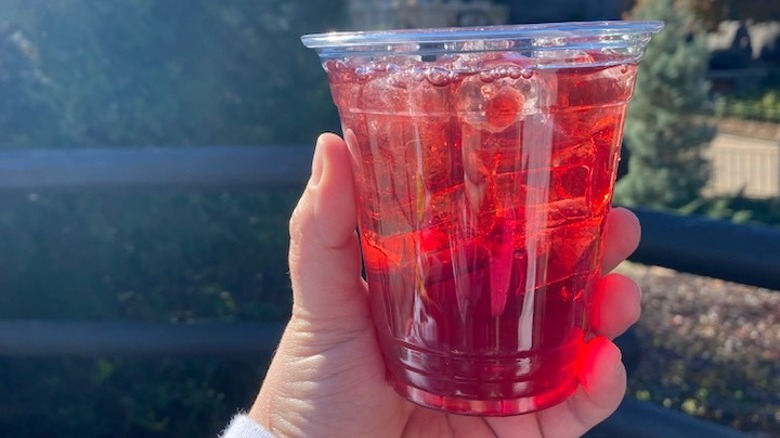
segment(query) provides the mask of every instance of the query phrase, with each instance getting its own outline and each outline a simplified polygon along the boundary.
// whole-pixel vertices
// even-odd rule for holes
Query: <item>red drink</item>
[[[378,337],[386,360],[389,380],[398,392],[416,403],[457,413],[485,415],[511,415],[546,408],[570,396],[578,384],[580,350],[589,333],[586,308],[596,280],[600,274],[601,234],[609,211],[627,102],[632,94],[638,59],[603,51],[570,51],[548,59],[541,55],[527,57],[515,52],[460,53],[435,56],[386,56],[330,59],[324,62],[353,161],[364,263]]]

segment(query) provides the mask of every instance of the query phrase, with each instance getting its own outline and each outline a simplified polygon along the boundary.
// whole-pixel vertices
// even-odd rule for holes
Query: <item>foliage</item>
[[[647,1],[639,3],[632,13],[633,19],[660,19],[666,21],[666,27],[651,41],[641,65],[634,98],[630,106],[625,129],[625,139],[629,152],[629,173],[617,184],[615,196],[617,202],[627,205],[660,208],[676,208],[695,200],[707,181],[709,174],[708,164],[702,156],[703,147],[715,135],[712,128],[692,116],[708,106],[708,86],[706,81],[707,53],[703,34],[697,31],[690,10],[672,0]]]
[[[265,372],[259,364],[267,363],[268,358],[253,358],[241,359],[226,358],[214,359],[72,359],[68,358],[40,359],[0,359],[0,390],[4,395],[4,402],[0,412],[0,435],[7,437],[56,437],[151,436],[171,437],[194,436],[216,436],[239,407],[248,406],[256,394],[257,386]]]
[[[740,193],[733,195],[698,199],[680,208],[679,213],[699,215],[721,220],[728,220],[736,223],[757,224],[775,226],[780,226],[780,199],[775,198],[765,199],[753,199],[745,197]]]
[[[12,17],[2,39],[0,59],[13,57],[19,60],[1,64],[5,80],[0,83],[0,91],[17,97],[0,101],[0,125],[4,147],[56,147],[172,145],[259,144],[274,142],[310,143],[319,131],[337,126],[324,77],[314,53],[302,46],[298,37],[305,32],[323,30],[339,21],[338,7],[325,3],[301,1],[281,2],[184,0],[104,2],[97,0],[66,0],[58,2],[15,0]]]
[[[3,284],[8,293],[0,295],[0,318],[126,319],[139,321],[178,322],[245,319],[249,320],[286,318],[289,301],[289,288],[286,274],[287,220],[300,190],[267,189],[250,192],[216,193],[190,192],[152,195],[144,193],[74,194],[35,193],[24,196],[7,196],[0,200],[0,263],[4,268]]]
[[[245,145],[311,143],[319,131],[335,129],[338,121],[317,56],[300,44],[299,35],[337,26],[345,15],[342,2],[225,0],[115,1],[87,0],[5,0],[0,7],[0,149],[153,146]],[[81,319],[185,322],[222,320],[283,320],[289,313],[290,297],[286,263],[287,221],[300,189],[223,192],[0,193],[0,266],[3,291],[0,295],[0,318]],[[0,359],[0,436],[214,436],[236,411],[247,406],[255,394],[267,358],[206,360],[34,359]]]
[[[144,193],[7,195],[0,200],[0,265],[3,269],[3,291],[0,295],[0,318],[118,320],[184,322],[246,320],[250,321],[283,320],[288,316],[291,305],[286,260],[287,220],[299,190],[268,190],[249,192],[217,193],[192,192],[150,195]],[[77,360],[54,358],[40,361],[29,359],[0,360],[0,387],[5,405],[0,410],[0,436],[146,436],[153,433],[164,436],[213,436],[238,409],[245,408],[254,396],[268,358],[203,360],[123,359]],[[46,411],[45,422],[35,419]]]
[[[780,94],[777,90],[771,89],[759,94],[736,95],[720,96],[714,102],[715,115],[719,117],[736,117],[742,119],[780,123]]]

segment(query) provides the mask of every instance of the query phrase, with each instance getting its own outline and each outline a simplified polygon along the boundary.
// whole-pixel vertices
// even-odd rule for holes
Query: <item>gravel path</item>
[[[625,263],[617,270],[634,278],[643,288],[643,315],[635,329],[642,342],[642,358],[639,366],[629,381],[629,393],[639,399],[650,401],[762,436],[780,436],[780,292],[681,273],[664,268]]]

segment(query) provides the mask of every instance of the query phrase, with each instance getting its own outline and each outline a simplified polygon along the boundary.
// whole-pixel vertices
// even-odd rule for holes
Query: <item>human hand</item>
[[[356,209],[349,154],[343,141],[335,134],[324,134],[318,141],[309,183],[290,220],[291,246],[289,256],[294,302],[291,317],[256,401],[248,415],[278,437],[300,436],[311,437],[484,437],[562,437],[579,436],[611,414],[619,404],[625,392],[625,371],[618,348],[609,340],[620,334],[638,319],[640,311],[640,291],[632,280],[617,274],[607,275],[600,280],[592,309],[593,332],[599,336],[587,343],[587,356],[577,391],[563,403],[535,413],[510,417],[479,417],[452,415],[417,406],[398,395],[386,381],[385,368],[372,323],[366,285],[361,276],[359,245],[356,233]],[[637,248],[640,232],[638,220],[627,210],[617,208],[608,215],[603,265],[605,273],[611,270]]]

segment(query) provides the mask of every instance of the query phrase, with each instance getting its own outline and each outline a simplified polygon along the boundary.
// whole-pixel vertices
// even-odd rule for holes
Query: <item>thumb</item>
[[[290,240],[289,261],[293,292],[293,318],[315,326],[309,328],[318,330],[339,328],[343,330],[368,319],[368,308],[365,285],[360,275],[360,256],[356,228],[356,213],[354,187],[349,153],[343,140],[335,134],[323,134],[318,138],[312,165],[312,175],[290,221]]]

